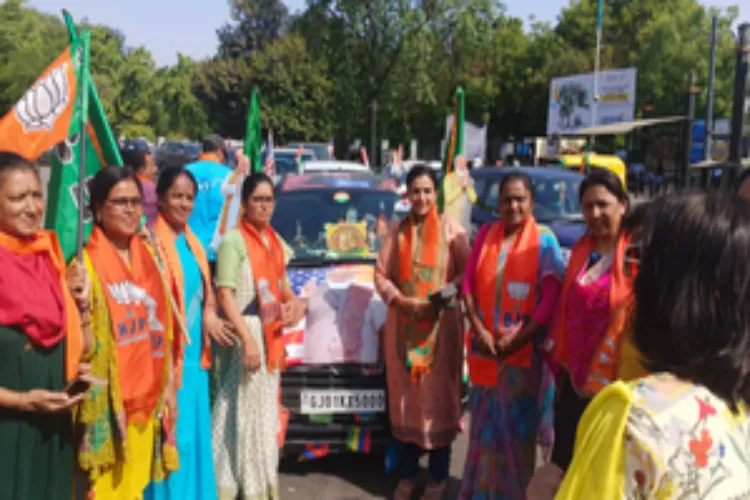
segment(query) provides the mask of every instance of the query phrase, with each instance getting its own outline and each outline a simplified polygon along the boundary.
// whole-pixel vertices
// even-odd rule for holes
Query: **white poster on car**
[[[555,78],[551,81],[548,113],[547,136],[558,134],[565,136],[576,133],[580,129],[595,126],[630,121],[634,119],[636,92],[637,72],[636,68],[612,70],[598,72],[598,87],[599,101],[596,113],[596,123],[593,123],[594,91],[594,73],[581,74]]]

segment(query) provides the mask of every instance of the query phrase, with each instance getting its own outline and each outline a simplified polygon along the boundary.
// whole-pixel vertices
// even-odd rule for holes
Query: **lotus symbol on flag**
[[[509,295],[515,300],[520,301],[525,300],[528,296],[530,292],[530,284],[523,282],[509,282],[507,286]]]
[[[23,127],[25,133],[46,129],[51,130],[56,120],[69,103],[67,69],[68,62],[51,70],[47,76],[37,82],[27,91],[14,108],[15,115]]]

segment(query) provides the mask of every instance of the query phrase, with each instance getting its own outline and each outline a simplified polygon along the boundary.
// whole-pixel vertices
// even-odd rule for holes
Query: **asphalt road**
[[[397,477],[385,475],[383,455],[334,455],[310,462],[298,462],[295,458],[283,459],[280,465],[280,495],[283,500],[289,500],[301,498],[327,500],[353,500],[379,498],[390,498],[397,482]],[[451,464],[451,474],[444,500],[457,499],[460,487],[460,482],[468,446],[468,418],[466,418],[466,430],[460,434],[454,443]],[[419,498],[426,483],[429,479],[429,474],[426,470],[427,459],[425,455],[421,460],[423,469],[419,477],[419,482],[414,498]]]

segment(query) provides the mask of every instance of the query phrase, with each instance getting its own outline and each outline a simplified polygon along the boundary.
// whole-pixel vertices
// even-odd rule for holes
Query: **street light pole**
[[[597,121],[599,98],[599,81],[598,83],[601,59],[601,50],[603,23],[603,0],[599,0],[598,3],[597,22],[596,41],[596,47],[594,73],[593,97],[592,110],[592,120],[591,127],[597,127]],[[591,150],[595,141],[595,135],[590,135],[589,150]]]
[[[377,101],[373,99],[371,109],[371,142],[370,155],[369,159],[371,168],[375,167],[377,160],[377,154],[376,150],[377,146]]]
[[[691,69],[687,93],[686,111],[685,132],[685,150],[682,168],[681,185],[685,189],[688,185],[688,178],[689,166],[691,162],[691,158],[693,142],[693,128],[695,117],[695,107],[696,95],[698,91],[696,84],[696,70]]]
[[[709,73],[707,93],[707,98],[705,124],[704,153],[704,160],[711,160],[711,153],[713,145],[714,129],[713,109],[714,103],[714,87],[716,63],[717,38],[718,20],[718,16],[714,15],[712,19],[712,25],[710,43],[710,50]]]

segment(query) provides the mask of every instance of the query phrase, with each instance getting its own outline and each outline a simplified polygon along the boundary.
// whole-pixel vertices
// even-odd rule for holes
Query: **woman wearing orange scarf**
[[[83,434],[78,456],[79,465],[85,476],[84,485],[97,499],[118,500],[141,499],[145,488],[152,479],[160,481],[179,466],[173,431],[177,411],[175,398],[172,356],[172,313],[165,280],[153,250],[146,245],[136,233],[142,213],[142,190],[136,174],[128,167],[111,167],[101,169],[90,182],[91,209],[95,224],[84,251],[84,261],[92,283],[91,306],[91,323],[95,341],[95,352],[91,360],[91,373],[108,381],[107,386],[90,391],[84,399],[76,420]]]
[[[72,483],[74,449],[71,410],[84,396],[64,389],[78,375],[80,358],[84,351],[88,353],[92,345],[87,308],[89,286],[81,267],[75,266],[66,273],[64,259],[55,234],[39,229],[44,211],[44,200],[39,175],[30,163],[15,154],[0,151],[0,297],[0,497],[11,499],[69,499]]]
[[[435,172],[427,166],[418,165],[411,168],[406,178],[411,213],[392,229],[383,242],[375,274],[375,285],[384,302],[389,306],[384,335],[384,359],[386,368],[391,430],[400,450],[397,468],[400,479],[394,498],[400,500],[411,498],[419,468],[419,456],[429,452],[429,469],[433,479],[426,489],[424,499],[441,499],[449,475],[451,446],[457,434],[461,415],[461,386],[463,322],[457,295],[444,298],[442,306],[429,298],[452,284],[458,291],[469,249],[466,232],[458,223],[438,214],[436,205],[437,183]]]
[[[238,227],[227,232],[222,240],[217,257],[217,274],[218,302],[242,343],[241,348],[234,349],[215,401],[213,411],[213,437],[215,466],[220,499],[234,500],[241,493],[240,498],[262,500],[278,499],[278,450],[280,374],[285,362],[283,327],[298,324],[306,312],[306,304],[297,298],[286,279],[285,256],[280,238],[270,225],[275,201],[272,181],[265,174],[255,173],[246,178],[242,187],[243,217]]]
[[[630,232],[623,226],[629,207],[629,199],[620,179],[608,170],[596,169],[581,183],[579,195],[588,231],[573,247],[562,290],[559,313],[554,338],[554,359],[565,369],[555,413],[555,446],[551,461],[564,471],[570,463],[578,423],[591,397],[618,377],[618,370],[626,369],[625,378],[633,378],[642,374],[638,369],[637,356],[629,344],[623,344],[624,321],[632,294],[634,275],[626,264],[626,250],[630,243]]]
[[[532,183],[526,174],[511,171],[501,182],[499,188],[499,206],[501,220],[480,230],[473,246],[464,283],[464,299],[473,337],[468,347],[470,378],[473,386],[470,398],[471,418],[470,444],[459,498],[521,499],[535,470],[537,443],[549,449],[552,444],[554,381],[541,349],[546,326],[552,318],[564,270],[560,248],[556,238],[550,230],[537,224],[533,214]]]
[[[156,500],[195,498],[209,500],[215,499],[217,495],[212,452],[208,370],[211,366],[211,338],[223,345],[232,345],[232,332],[229,324],[218,318],[207,257],[201,244],[187,223],[192,212],[198,187],[194,176],[182,167],[169,167],[161,173],[156,189],[160,211],[154,226],[157,247],[171,278],[171,291],[176,300],[176,324],[181,325],[175,330],[174,358],[179,413],[176,434],[181,467],[165,481],[151,484],[145,498]]]

